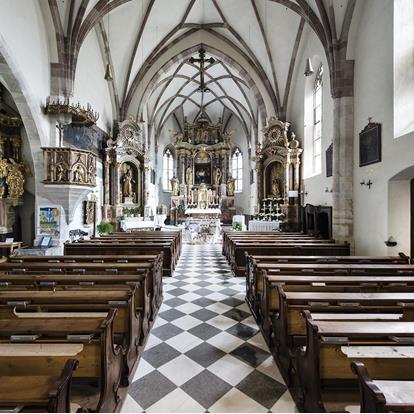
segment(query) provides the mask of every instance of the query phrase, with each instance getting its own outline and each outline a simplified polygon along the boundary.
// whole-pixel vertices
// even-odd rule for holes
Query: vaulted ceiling
[[[48,0],[58,38],[72,39],[75,49],[91,29],[95,28],[101,40],[103,57],[111,62],[114,76],[111,85],[114,101],[114,116],[120,119],[132,114],[139,116],[144,113],[147,120],[158,132],[170,116],[187,115],[190,119],[196,117],[203,105],[211,117],[218,119],[230,113],[238,119],[247,133],[268,115],[276,114],[283,118],[288,104],[294,67],[305,24],[309,24],[319,38],[327,54],[347,36],[356,0],[71,0]],[[211,92],[207,95],[196,92],[199,85],[199,67],[187,60],[195,55],[202,44],[208,55],[217,59],[214,64],[207,64],[206,81]],[[327,58],[333,68],[332,56]],[[74,53],[69,50],[65,53],[70,56]],[[76,55],[73,61],[76,70]]]

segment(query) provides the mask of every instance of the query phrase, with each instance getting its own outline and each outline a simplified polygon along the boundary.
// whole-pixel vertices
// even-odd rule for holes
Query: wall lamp
[[[360,183],[361,186],[368,186],[369,189],[371,189],[371,186],[373,185],[373,181],[372,183],[370,179],[366,183],[364,178]]]
[[[330,188],[329,190],[327,186],[325,189],[326,194],[327,193],[332,193],[333,191],[332,187],[331,190]]]

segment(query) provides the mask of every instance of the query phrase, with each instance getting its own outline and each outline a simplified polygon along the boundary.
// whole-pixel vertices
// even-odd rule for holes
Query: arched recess
[[[23,145],[30,150],[24,154],[24,159],[28,164],[31,171],[30,175],[26,174],[25,181],[25,187],[24,204],[21,208],[20,216],[28,220],[25,224],[31,229],[24,236],[25,242],[32,242],[35,235],[35,210],[37,201],[36,197],[40,189],[44,185],[40,183],[44,175],[43,168],[43,153],[41,149],[40,126],[39,112],[30,96],[29,87],[25,84],[22,74],[13,59],[4,39],[0,36],[0,82],[5,86],[12,97],[16,105],[23,123],[25,133],[22,134]],[[22,228],[24,228],[23,221]]]

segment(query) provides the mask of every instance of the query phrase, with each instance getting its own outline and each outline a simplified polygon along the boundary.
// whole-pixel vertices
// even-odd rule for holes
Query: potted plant
[[[113,226],[112,224],[108,222],[103,221],[97,225],[97,230],[100,235],[111,234],[113,231]]]

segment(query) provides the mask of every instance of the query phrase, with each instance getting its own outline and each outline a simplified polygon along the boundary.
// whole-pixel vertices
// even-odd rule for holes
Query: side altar
[[[171,130],[174,141],[174,149],[177,161],[176,175],[171,180],[172,195],[171,200],[171,220],[176,223],[185,221],[187,217],[202,219],[220,219],[226,222],[230,222],[235,214],[234,193],[234,179],[230,173],[231,137],[234,131],[228,132],[223,130],[223,124],[221,119],[214,125],[206,114],[203,110],[193,124],[188,123],[185,117],[183,134]]]

